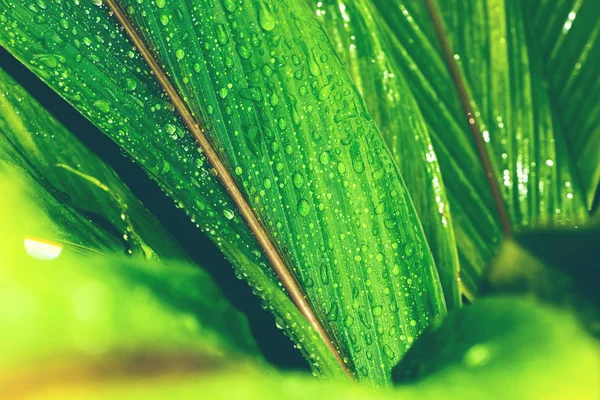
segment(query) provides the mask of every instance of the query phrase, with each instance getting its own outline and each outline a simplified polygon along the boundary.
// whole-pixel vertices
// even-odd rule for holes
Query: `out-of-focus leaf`
[[[174,373],[167,371],[149,376],[142,371],[132,372],[128,380],[117,379],[111,374],[87,377],[89,379],[58,383],[47,388],[33,399],[94,399],[127,400],[135,398],[154,399],[175,398],[185,400],[201,397],[213,399],[269,399],[306,400],[310,399],[445,400],[503,400],[510,398],[527,400],[550,399],[596,400],[600,392],[597,382],[597,375],[600,370],[599,346],[583,333],[571,316],[556,310],[521,301],[493,299],[464,308],[442,327],[432,352],[426,352],[426,361],[435,363],[441,353],[440,366],[432,375],[416,382],[407,382],[394,388],[378,390],[346,382],[319,381],[307,376],[260,371],[252,367],[223,369],[199,372],[193,371]],[[453,336],[457,317],[488,332],[494,329],[502,335],[489,337],[484,333],[472,333],[472,327],[460,331],[468,336]],[[437,352],[447,337],[455,338],[459,343],[457,354],[450,351]],[[496,313],[500,308],[502,320],[495,320],[493,328],[479,325],[482,321],[490,322],[490,309]],[[518,311],[514,316],[511,312],[513,307]],[[431,339],[431,334],[425,334],[424,338]]]
[[[408,188],[432,251],[440,277],[449,310],[461,304],[458,276],[458,255],[444,185],[426,124],[400,67],[392,56],[392,46],[389,42],[384,22],[377,13],[370,0],[354,0],[350,1],[330,0],[320,1],[310,0],[311,5],[340,58],[363,96],[374,119],[377,123]]]
[[[111,169],[85,146],[6,73],[0,69],[0,128],[2,157],[1,164],[22,170],[32,181],[29,186],[48,193],[38,195],[50,201],[52,195],[63,205],[50,208],[63,211],[72,216],[72,223],[64,222],[62,236],[54,239],[71,240],[92,249],[103,250],[103,243],[94,244],[94,236],[73,238],[82,220],[88,220],[97,227],[104,226],[108,234],[114,236],[113,243],[114,250],[127,252],[147,258],[163,257],[185,259],[185,253],[171,236],[138,200]],[[84,232],[100,231],[104,228],[94,228],[86,221]],[[64,211],[71,208],[75,209],[70,212]],[[73,214],[81,214],[80,218]]]
[[[586,195],[581,186],[578,171],[572,167],[579,156],[569,150],[566,132],[557,120],[537,36],[526,22],[528,18],[521,7],[526,3],[515,0],[482,2],[481,1],[436,1],[445,23],[447,35],[455,53],[454,60],[458,65],[475,111],[475,117],[492,160],[496,179],[501,188],[515,230],[531,226],[581,222],[587,218],[585,203]],[[465,114],[462,109],[429,14],[424,2],[405,0],[374,0],[381,15],[388,23],[390,35],[395,43],[394,54],[403,70],[428,125],[449,198],[461,262],[461,277],[467,293],[472,296],[477,292],[477,284],[483,268],[491,258],[500,241],[500,229],[490,191],[470,133]]]
[[[598,342],[588,335],[570,313],[528,300],[498,297],[482,299],[471,305],[450,313],[446,318],[434,324],[431,329],[423,334],[393,371],[393,381],[405,385],[418,381],[426,387],[437,386],[440,391],[447,387],[451,391],[460,382],[468,398],[569,399],[594,399],[600,396],[598,381],[600,374],[600,347]]]
[[[218,1],[126,1],[120,2],[156,53],[164,68],[234,175],[245,195],[308,296],[310,302],[353,371],[374,384],[389,383],[389,371],[432,318],[446,311],[435,265],[407,191],[380,134],[357,91],[305,3],[293,0],[244,2]],[[265,293],[277,291],[279,282],[267,264],[252,235],[183,126],[147,68],[108,11],[100,2],[44,2],[43,6],[0,0],[0,19],[6,27],[0,31],[0,43],[36,73],[137,160],[235,262],[241,277],[245,276],[281,320],[290,336],[305,336],[306,320],[275,303]],[[320,343],[297,341],[318,372],[331,374],[331,357]]]
[[[541,1],[523,1],[526,17],[523,21],[534,30],[544,63],[554,114],[566,135],[566,141],[574,157],[573,161],[589,207],[591,207],[600,184],[600,107],[600,39],[600,2],[593,0],[545,0]]]
[[[0,353],[0,392],[3,398],[13,398],[37,385],[54,384],[69,377],[84,379],[87,373],[110,374],[125,377],[130,372],[135,373],[159,370],[198,370],[225,363],[232,357],[243,363],[245,359],[261,364],[259,351],[253,339],[246,319],[230,305],[208,275],[200,269],[175,263],[167,268],[160,264],[144,264],[137,260],[122,258],[78,255],[66,248],[52,261],[40,261],[29,256],[23,247],[23,240],[33,227],[40,235],[52,234],[55,220],[31,203],[29,197],[37,197],[37,192],[27,194],[3,174],[0,181],[7,194],[0,199],[0,205],[5,212],[0,225]]]

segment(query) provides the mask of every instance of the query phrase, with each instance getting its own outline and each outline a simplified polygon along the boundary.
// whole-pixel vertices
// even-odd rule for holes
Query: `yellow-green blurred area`
[[[42,192],[27,186],[28,179],[11,168],[4,168],[0,178],[2,193],[0,205],[4,211],[0,229],[0,397],[4,399],[161,399],[168,398],[191,399],[493,399],[600,399],[600,358],[598,344],[569,312],[541,304],[531,299],[495,298],[484,299],[455,312],[437,323],[418,340],[394,372],[395,388],[367,388],[351,382],[321,380],[308,375],[279,372],[266,365],[250,333],[246,319],[230,305],[207,275],[197,267],[165,262],[161,264],[87,251],[62,241],[58,222],[48,215]]]

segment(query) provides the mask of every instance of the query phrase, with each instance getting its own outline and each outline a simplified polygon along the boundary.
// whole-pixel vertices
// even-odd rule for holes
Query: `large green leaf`
[[[39,195],[51,203],[54,196],[58,201],[71,206],[49,207],[56,210],[72,215],[73,223],[63,222],[62,239],[74,241],[78,244],[103,251],[102,241],[95,242],[90,232],[102,229],[97,226],[108,225],[108,234],[115,237],[113,249],[148,258],[165,257],[171,259],[185,259],[185,253],[171,236],[149,212],[139,202],[112,170],[51,115],[4,71],[0,69],[0,128],[2,156],[0,161],[7,167],[17,168],[34,180],[29,185],[38,187]],[[77,214],[91,220],[95,227],[85,220],[84,234],[74,239],[73,235],[79,228],[80,218]],[[72,206],[73,212],[65,211]]]
[[[455,53],[452,61],[457,63],[473,107],[476,120],[492,162],[496,181],[500,185],[514,230],[526,226],[582,221],[586,219],[585,195],[579,182],[578,171],[572,167],[578,155],[573,156],[568,149],[565,132],[557,122],[552,105],[537,38],[527,23],[520,1],[445,1],[438,4],[446,29],[446,35]],[[393,55],[405,73],[429,128],[448,193],[461,261],[462,279],[468,295],[477,292],[477,281],[483,267],[496,249],[501,233],[491,193],[460,102],[429,13],[424,2],[396,0],[391,1],[375,0],[381,15],[388,23],[390,35],[395,44]]]
[[[125,1],[123,5],[160,60],[192,112],[204,127],[284,258],[288,261],[317,313],[350,366],[368,381],[381,384],[389,381],[389,371],[431,319],[445,310],[437,271],[408,194],[379,133],[356,90],[306,4],[293,0],[245,2],[187,1]],[[0,1],[0,19],[5,27],[0,33],[0,43],[42,78],[135,158],[218,244],[259,292],[276,291],[279,283],[247,228],[195,145],[145,65],[105,7],[96,1],[76,3],[57,1],[15,3]],[[291,335],[304,335],[305,320],[276,303],[272,304]],[[321,372],[330,370],[331,355],[308,348],[308,339],[300,345]]]
[[[458,254],[444,186],[427,127],[409,86],[395,60],[389,57],[393,47],[386,36],[385,23],[376,13],[370,0],[340,1],[327,0],[323,1],[309,1],[315,11],[322,26],[334,46],[337,54],[344,64],[361,92],[374,119],[377,123],[408,188],[434,256],[449,309],[459,305],[461,301],[459,287]]]

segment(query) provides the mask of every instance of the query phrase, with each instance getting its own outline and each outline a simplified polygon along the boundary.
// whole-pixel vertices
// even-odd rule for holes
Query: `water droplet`
[[[329,311],[327,313],[327,318],[328,320],[333,322],[333,321],[337,320],[338,314],[338,307],[337,303],[332,303],[332,304]]]
[[[405,247],[404,252],[405,250],[405,255],[408,257],[412,256],[414,254],[415,248],[414,243],[410,242],[406,244]]]
[[[264,98],[259,88],[253,87],[249,87],[240,90],[240,95],[242,98],[254,101],[260,101]]]
[[[384,353],[388,358],[393,360],[396,356],[394,352],[391,347],[387,344],[385,344],[383,348],[383,351]]]
[[[344,320],[344,326],[349,327],[351,327],[352,326],[354,322],[354,319],[349,313]]]
[[[241,45],[237,47],[237,51],[241,58],[244,59],[249,59],[251,55],[251,51],[246,47],[242,45]]]
[[[126,78],[126,90],[129,91],[133,91],[135,90],[137,86],[137,82],[133,79],[129,78]]]
[[[155,0],[155,5],[159,8],[164,8],[166,4],[166,0]]]
[[[108,102],[104,100],[98,100],[94,102],[93,105],[97,110],[101,112],[106,113],[110,112],[110,106]]]
[[[259,5],[258,16],[258,20],[261,27],[266,31],[272,31],[275,27],[276,23],[274,18],[271,12],[267,6],[264,2],[260,2]]]
[[[382,311],[383,311],[383,307],[381,306],[374,306],[372,309],[373,314],[374,316],[378,316],[381,315]]]
[[[243,171],[243,169],[239,166],[238,165],[235,169],[236,176],[237,175],[239,176],[242,175]]]
[[[325,151],[321,153],[319,157],[319,160],[321,164],[326,165],[330,162],[331,158],[330,153],[327,151]]]
[[[293,183],[296,188],[301,188],[303,185],[304,187],[304,178],[302,174],[298,172],[296,172],[293,177]]]
[[[216,25],[216,37],[218,42],[222,45],[228,44],[229,40],[225,26],[226,25],[220,23]]]
[[[319,271],[321,280],[324,285],[327,285],[329,282],[329,278],[326,264],[323,262],[320,266]]]
[[[322,101],[327,100],[331,94],[333,89],[333,85],[331,84],[326,84],[328,85],[324,85],[319,91],[318,95],[318,99]]]
[[[233,211],[229,209],[225,209],[223,212],[225,217],[229,220],[233,219],[234,217],[234,213]]]
[[[224,4],[225,9],[230,12],[234,12],[237,8],[237,6],[235,2],[235,0],[224,0],[223,4]]]
[[[169,124],[165,124],[164,127],[165,131],[169,134],[171,134],[171,135],[176,133],[176,129],[173,125]]]
[[[310,205],[307,200],[303,199],[298,200],[297,209],[300,215],[302,216],[306,216],[310,213],[311,209]]]
[[[183,49],[178,49],[175,54],[178,61],[184,58],[185,57],[185,53]]]

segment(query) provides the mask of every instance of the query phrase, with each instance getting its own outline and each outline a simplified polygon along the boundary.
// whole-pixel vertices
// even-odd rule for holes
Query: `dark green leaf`
[[[555,115],[566,135],[566,141],[571,151],[579,180],[586,197],[588,207],[592,207],[592,203],[600,185],[600,120],[600,83],[598,71],[600,67],[600,18],[600,3],[593,0],[578,1],[572,0],[553,0],[533,1],[523,1],[526,14],[525,23],[534,30],[541,56],[543,60]]]
[[[575,229],[566,229],[528,232],[517,235],[514,241],[505,242],[487,270],[482,288],[485,293],[509,293],[536,297],[560,306],[569,307],[576,311],[589,329],[596,335],[600,334],[600,296],[597,289],[600,276],[600,271],[597,266],[600,255],[598,247],[600,240],[600,231],[593,227]]]
[[[515,230],[542,224],[576,223],[586,219],[585,194],[580,185],[578,173],[572,166],[578,156],[570,153],[564,131],[556,119],[537,37],[526,22],[527,18],[522,9],[524,2],[513,0],[485,3],[474,1],[437,1],[445,23],[447,35],[455,54],[452,61],[457,63],[475,112],[474,116],[491,157],[497,182],[500,186]],[[491,193],[468,127],[467,120],[451,78],[425,2],[397,0],[389,1],[375,0],[381,15],[388,23],[395,45],[393,54],[406,75],[429,128],[446,186],[461,260],[461,273],[467,294],[472,295],[477,291],[477,282],[483,268],[499,244],[500,230]]]

